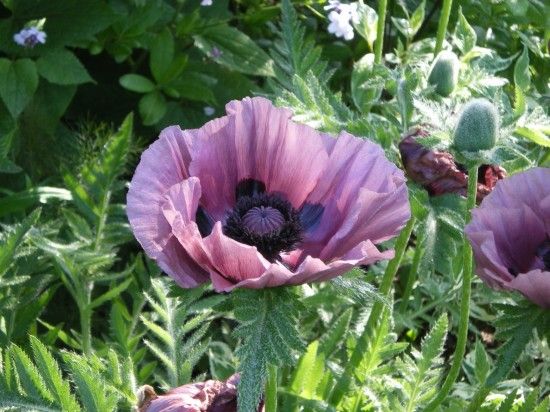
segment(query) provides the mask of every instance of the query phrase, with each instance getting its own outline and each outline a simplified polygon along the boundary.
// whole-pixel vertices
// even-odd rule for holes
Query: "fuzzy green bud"
[[[449,96],[455,88],[458,82],[460,63],[456,54],[451,51],[441,51],[435,59],[432,65],[428,79],[428,83],[435,86],[435,92],[444,97]]]
[[[499,122],[499,115],[494,105],[486,99],[478,98],[467,103],[462,109],[454,135],[454,147],[460,151],[466,151],[473,152],[483,150],[488,150],[494,147],[498,136]]]

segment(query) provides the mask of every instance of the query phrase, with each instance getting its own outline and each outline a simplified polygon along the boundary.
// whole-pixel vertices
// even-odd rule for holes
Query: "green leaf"
[[[477,379],[478,383],[484,383],[486,379],[489,372],[491,366],[489,360],[489,358],[484,348],[482,343],[478,340],[475,346],[475,352],[474,373]]]
[[[456,44],[462,53],[464,55],[473,49],[476,44],[477,38],[476,32],[470,25],[464,16],[461,7],[459,7],[459,15],[457,24],[455,29],[454,38]]]
[[[75,85],[93,81],[86,69],[76,56],[71,51],[64,49],[59,49],[46,54],[37,60],[36,65],[39,74],[51,83],[62,85]]]
[[[142,97],[139,102],[139,111],[144,125],[150,126],[155,124],[159,122],[164,116],[167,110],[167,103],[162,93],[155,91],[147,94]]]
[[[378,101],[380,97],[386,81],[388,73],[386,69],[379,65],[375,65],[374,60],[374,54],[370,53],[364,56],[358,61],[354,65],[351,77],[351,93],[353,101],[358,109],[366,113],[371,109],[369,108]]]
[[[410,19],[411,37],[414,37],[420,28],[424,20],[425,14],[425,0],[422,0],[422,1],[413,13]]]
[[[342,344],[346,335],[347,335],[353,312],[353,308],[348,308],[331,324],[329,329],[322,335],[320,342],[320,347],[319,351],[324,353],[327,358],[331,356],[334,351]]]
[[[378,16],[375,10],[369,6],[362,2],[359,2],[359,6],[358,10],[359,16],[359,23],[354,26],[357,31],[367,42],[369,44],[370,50],[373,50],[373,45],[377,35],[377,26]]]
[[[63,410],[74,411],[76,412],[81,410],[80,406],[75,398],[71,393],[68,381],[63,378],[58,364],[45,346],[35,337],[31,335],[30,339],[35,361],[38,369],[49,390],[53,395],[57,403],[61,406]]]
[[[248,36],[234,27],[224,25],[222,26],[216,26],[205,30],[202,34],[194,36],[196,46],[207,56],[211,56],[213,48],[217,48],[222,54],[214,60],[228,68],[242,73],[261,76],[274,76],[273,62],[265,52]]]
[[[529,88],[530,84],[529,61],[528,49],[524,45],[523,50],[514,67],[514,81],[516,86],[525,91]]]
[[[293,392],[305,398],[312,398],[323,377],[325,358],[324,354],[318,352],[319,348],[319,341],[314,341],[307,347],[306,351],[302,356],[299,361],[290,385]]]
[[[0,96],[8,109],[12,117],[16,118],[25,108],[31,100],[38,86],[38,76],[35,63],[29,59],[21,59],[13,61],[4,58],[0,58]]]
[[[498,349],[499,356],[492,371],[487,379],[487,386],[491,387],[505,379],[529,342],[533,335],[533,330],[539,321],[545,310],[528,302],[517,306],[509,305],[501,305],[502,312],[496,322],[497,331],[496,337],[500,339],[505,338],[506,342]]]
[[[13,262],[15,253],[17,248],[23,240],[23,238],[33,225],[37,222],[40,215],[40,208],[34,211],[25,219],[20,224],[16,226],[15,230],[7,235],[0,245],[0,277],[5,274]]]
[[[152,81],[145,77],[141,75],[135,74],[127,74],[122,76],[119,80],[120,85],[125,88],[132,91],[140,93],[148,93],[154,91],[156,86]]]
[[[546,133],[546,131],[542,128],[537,128],[535,125],[530,127],[516,127],[515,133],[530,140],[539,145],[546,147],[550,147],[550,133]]]
[[[233,296],[235,308],[234,313],[239,325],[234,334],[243,341],[237,351],[240,362],[239,369],[241,373],[241,378],[238,388],[238,412],[244,412],[253,411],[257,409],[266,378],[266,371],[268,364],[279,366],[293,363],[293,351],[302,349],[303,345],[296,326],[296,308],[293,303],[297,300],[286,288],[269,288],[257,290],[242,290],[234,291]]]
[[[174,43],[174,39],[170,30],[167,28],[157,35],[150,48],[150,69],[153,76],[158,83],[162,83],[165,79],[165,74],[170,67],[174,57],[174,51],[175,47]]]
[[[441,376],[441,370],[439,370],[443,362],[441,356],[448,327],[448,320],[446,314],[442,314],[438,319],[422,343],[420,354],[413,352],[413,356],[417,359],[413,366],[410,359],[405,360],[404,365],[399,368],[405,375],[404,389],[408,400],[406,410],[413,411],[419,406],[428,402],[437,392],[437,384]],[[408,372],[403,372],[406,368]]]
[[[51,393],[46,386],[44,380],[26,353],[14,344],[10,349],[11,357],[18,375],[20,384],[25,392],[25,394],[32,398],[39,399],[43,399],[48,402],[52,403],[54,399]]]

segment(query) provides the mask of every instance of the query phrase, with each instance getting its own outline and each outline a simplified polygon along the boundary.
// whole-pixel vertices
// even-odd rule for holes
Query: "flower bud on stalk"
[[[454,90],[458,82],[460,63],[456,54],[451,51],[442,51],[436,57],[432,65],[428,79],[428,83],[435,86],[435,92],[444,97],[449,96]]]
[[[480,98],[471,101],[465,105],[461,113],[454,135],[454,146],[459,151],[474,152],[492,149],[495,145],[497,140],[499,125],[499,116],[497,111],[493,104],[486,99]]]

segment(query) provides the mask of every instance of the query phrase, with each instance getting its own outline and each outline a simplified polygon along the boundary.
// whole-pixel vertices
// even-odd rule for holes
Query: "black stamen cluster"
[[[538,247],[537,252],[537,256],[539,256],[543,262],[546,270],[550,271],[550,238],[546,237],[548,238]]]
[[[290,203],[277,195],[270,195],[265,193],[262,193],[251,196],[241,196],[237,201],[236,205],[229,214],[223,229],[224,234],[242,243],[249,245],[256,246],[259,252],[268,260],[272,262],[278,259],[281,252],[289,251],[295,248],[296,244],[302,240],[302,226],[298,211],[292,207]],[[265,234],[258,234],[246,227],[243,222],[243,218],[250,209],[262,206],[275,208],[284,216],[284,222],[281,228]]]

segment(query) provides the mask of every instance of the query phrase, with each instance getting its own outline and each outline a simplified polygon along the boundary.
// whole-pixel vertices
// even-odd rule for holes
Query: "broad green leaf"
[[[71,51],[64,49],[60,49],[46,54],[37,60],[36,64],[39,74],[51,83],[62,85],[75,85],[93,81],[86,69],[76,56]]]
[[[367,42],[369,44],[370,50],[373,50],[373,45],[377,35],[377,25],[378,17],[376,11],[372,8],[360,1],[358,10],[359,14],[359,23],[354,26],[357,31]]]
[[[524,45],[523,50],[514,67],[514,79],[515,85],[525,91],[529,88],[530,84],[529,61],[528,49]]]
[[[121,86],[129,90],[140,93],[148,93],[154,91],[156,86],[152,81],[145,77],[141,75],[135,74],[127,74],[120,77],[119,82]]]
[[[475,31],[468,22],[464,16],[460,7],[459,9],[459,15],[455,30],[454,37],[455,43],[462,53],[462,55],[466,55],[470,51],[476,46],[477,36]]]
[[[153,125],[157,123],[162,119],[165,114],[167,110],[167,103],[165,98],[162,93],[155,91],[147,94],[142,97],[139,102],[139,111],[144,124],[148,126]]]
[[[550,147],[550,134],[541,129],[534,126],[530,127],[526,126],[524,127],[516,127],[515,133],[532,141],[539,145],[546,147]]]
[[[233,70],[248,74],[262,76],[274,76],[273,61],[252,39],[242,32],[233,27],[223,25],[210,28],[199,35],[194,36],[195,44],[205,55],[210,56],[215,47],[221,54],[214,60],[217,62]]]
[[[425,14],[425,0],[422,0],[422,1],[413,13],[410,19],[410,24],[412,38],[417,33],[421,26],[424,20]]]
[[[378,70],[374,63],[374,54],[370,53],[364,56],[358,61],[354,65],[351,77],[351,93],[353,101],[358,109],[364,112],[368,112],[373,104],[375,104],[380,97],[385,83],[385,74],[382,69]]]
[[[174,43],[174,39],[170,30],[167,28],[160,33],[157,34],[150,48],[150,69],[153,76],[158,83],[162,83],[165,79],[165,74],[169,68],[174,58],[174,51],[175,47]]]
[[[25,108],[31,100],[38,86],[38,76],[35,63],[29,59],[21,59],[13,61],[4,58],[0,58],[0,96],[8,109],[12,117],[16,118]]]

